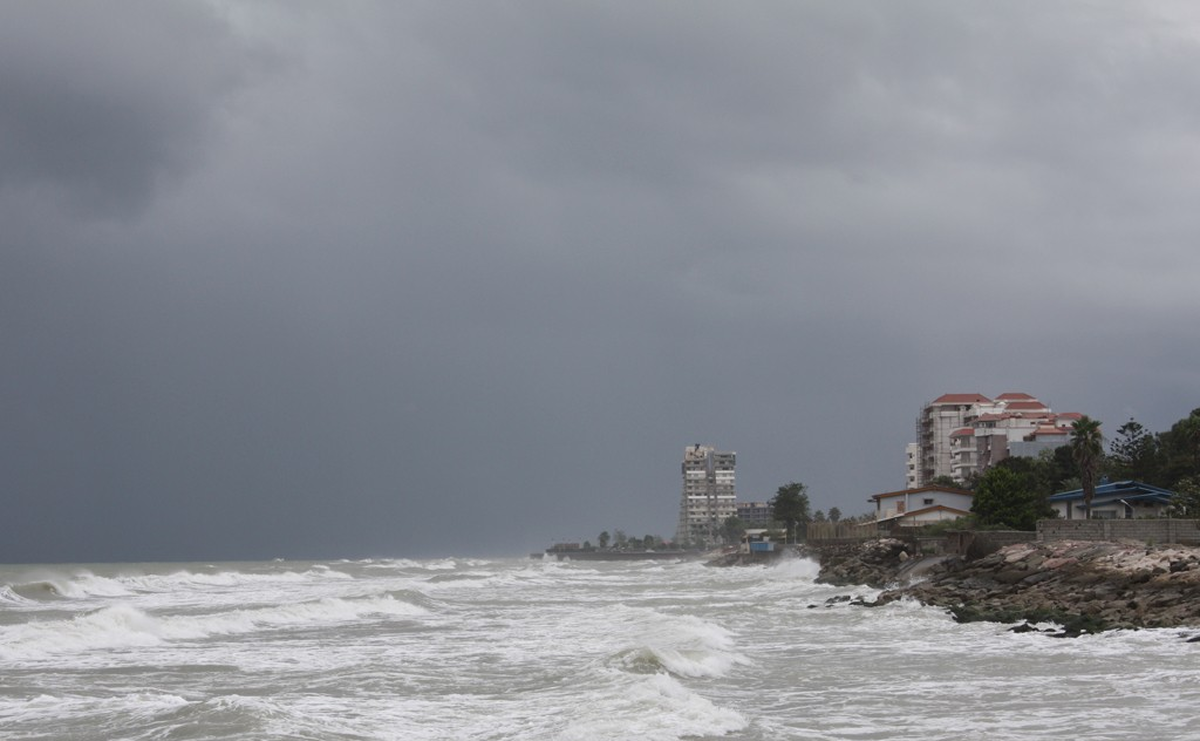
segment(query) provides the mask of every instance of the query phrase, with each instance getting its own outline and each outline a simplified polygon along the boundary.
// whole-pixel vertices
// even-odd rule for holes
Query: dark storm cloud
[[[61,197],[77,208],[99,215],[126,215],[143,205],[163,176],[180,171],[195,157],[225,97],[245,73],[246,55],[228,26],[202,5],[128,1],[115,5],[51,1],[6,7],[0,27],[0,180],[0,187],[8,191],[32,188],[44,196]]]
[[[865,511],[867,495],[900,485],[903,454],[919,404],[945,391],[1031,391],[1063,410],[1089,411],[1115,426],[1131,413],[1160,429],[1192,408],[1197,364],[1194,278],[1197,46],[1189,6],[944,3],[659,4],[615,3],[36,6],[5,11],[0,78],[7,105],[0,111],[0,213],[7,229],[0,267],[3,481],[8,517],[0,560],[511,552],[615,528],[672,534],[682,447],[703,441],[738,450],[740,496],[760,500],[791,478],[809,483],[818,507]]]

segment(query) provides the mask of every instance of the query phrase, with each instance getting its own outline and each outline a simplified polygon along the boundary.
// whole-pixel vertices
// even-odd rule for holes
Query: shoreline
[[[1009,545],[987,555],[969,560],[960,556],[918,557],[907,542],[895,539],[880,539],[850,546],[810,547],[805,554],[819,559],[822,568],[817,582],[846,586],[857,584],[884,590],[873,602],[859,601],[863,606],[878,606],[909,597],[924,604],[948,609],[958,622],[985,621],[1018,625],[1013,630],[1042,630],[1066,637],[1119,629],[1160,628],[1200,628],[1200,548],[1180,545],[1151,545],[1128,541],[1074,541],[1032,542]],[[1061,632],[1035,627],[1048,622],[1063,626]]]

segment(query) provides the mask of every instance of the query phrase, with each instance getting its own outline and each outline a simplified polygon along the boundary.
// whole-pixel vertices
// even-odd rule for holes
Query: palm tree
[[[1072,424],[1071,448],[1073,458],[1078,467],[1083,493],[1085,512],[1085,518],[1090,519],[1092,501],[1095,493],[1097,474],[1102,454],[1102,436],[1100,430],[1100,422],[1085,415]]]

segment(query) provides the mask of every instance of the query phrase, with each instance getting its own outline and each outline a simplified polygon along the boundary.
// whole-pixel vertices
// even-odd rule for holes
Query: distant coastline
[[[550,548],[543,552],[530,554],[535,558],[554,558],[558,560],[601,561],[669,560],[692,559],[697,559],[705,557],[706,553],[699,551],[669,550],[617,550],[595,549],[562,549]]]

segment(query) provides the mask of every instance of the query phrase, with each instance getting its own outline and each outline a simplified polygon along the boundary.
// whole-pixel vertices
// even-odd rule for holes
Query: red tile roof
[[[971,428],[962,428],[950,434],[950,437],[961,436],[968,436],[974,434],[974,430]]]
[[[1036,397],[1030,395],[1022,392],[1007,392],[999,395],[996,399],[996,401],[1007,401],[1022,400],[1037,401]]]
[[[1047,409],[1045,405],[1038,401],[1011,401],[1006,406],[1006,410],[1032,410],[1041,411]]]
[[[959,404],[990,403],[991,400],[981,394],[963,393],[952,393],[942,395],[933,401],[932,404]]]
[[[1065,427],[1045,426],[1038,426],[1031,434],[1036,435],[1064,435],[1070,433],[1070,429]]]

